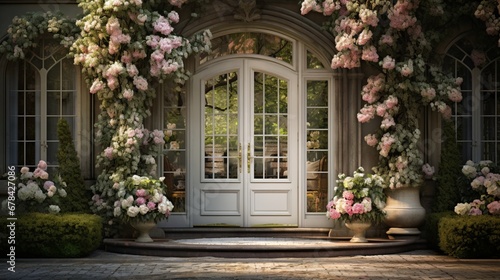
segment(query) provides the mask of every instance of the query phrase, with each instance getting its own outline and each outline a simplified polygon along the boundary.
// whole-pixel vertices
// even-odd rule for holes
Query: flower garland
[[[97,159],[97,165],[102,171],[92,189],[95,194],[91,207],[95,213],[100,213],[111,226],[116,221],[113,212],[113,207],[120,184],[133,175],[144,176],[155,176],[157,171],[155,157],[161,151],[166,140],[163,130],[150,131],[144,128],[144,119],[151,115],[150,108],[153,104],[157,83],[169,78],[182,85],[188,76],[182,61],[192,53],[210,50],[210,31],[205,31],[189,39],[174,34],[174,26],[179,20],[179,14],[174,10],[184,4],[185,0],[151,1],[134,0],[130,1],[122,0],[109,1],[81,0],[78,5],[84,10],[85,16],[76,23],[82,30],[80,38],[76,40],[72,47],[75,64],[82,65],[86,81],[90,87],[90,93],[96,94],[101,103],[101,109],[96,126],[96,141],[104,149]]]
[[[43,13],[39,12],[33,13],[28,13],[21,17],[17,16],[13,18],[12,23],[7,30],[8,38],[0,44],[0,53],[6,53],[7,59],[11,60],[20,59],[24,59],[27,51],[36,47],[41,36],[47,34],[51,34],[54,39],[59,40],[60,44],[67,48],[71,46],[79,31],[74,19],[70,19],[59,12],[54,13],[49,11]]]
[[[320,12],[330,17],[329,28],[335,36],[337,54],[332,59],[332,69],[345,68],[349,69],[361,66],[361,62],[370,63],[378,70],[378,74],[370,76],[361,92],[362,98],[366,103],[357,116],[359,122],[366,123],[378,116],[382,119],[378,132],[365,136],[365,142],[379,151],[379,163],[373,170],[383,178],[390,188],[396,188],[408,186],[420,186],[423,181],[422,175],[423,156],[418,147],[421,133],[418,127],[418,120],[421,111],[425,105],[442,114],[445,120],[451,117],[451,103],[461,101],[462,97],[460,90],[461,79],[454,79],[443,74],[437,68],[428,64],[433,42],[436,38],[436,34],[432,29],[428,32],[417,16],[422,15],[436,19],[443,15],[445,9],[440,1],[428,1],[431,5],[419,5],[419,1],[400,0],[396,1],[381,0],[373,1],[340,1],[326,0],[322,1],[306,0],[302,2],[302,15],[312,11]]]

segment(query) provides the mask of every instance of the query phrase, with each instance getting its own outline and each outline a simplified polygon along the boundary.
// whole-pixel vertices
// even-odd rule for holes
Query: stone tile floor
[[[0,272],[0,279],[72,279],[216,279],[220,280],[237,279],[267,279],[288,280],[311,279],[466,279],[500,279],[500,259],[481,260],[473,259],[457,259],[441,255],[431,250],[419,250],[399,254],[322,258],[217,258],[211,257],[185,258],[160,257],[116,254],[98,250],[87,258],[65,259],[17,259],[14,273],[7,270],[7,266],[5,262]]]

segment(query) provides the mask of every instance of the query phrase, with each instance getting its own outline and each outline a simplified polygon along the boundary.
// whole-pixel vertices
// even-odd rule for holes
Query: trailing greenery
[[[444,217],[440,219],[438,224],[439,244],[439,248],[445,253],[451,256],[459,258],[500,258],[500,217],[487,215],[479,216],[464,216]]]
[[[16,257],[51,257],[58,258],[83,257],[88,255],[99,247],[102,239],[102,225],[100,216],[89,214],[64,214],[60,215],[37,213],[32,213],[20,216],[15,223],[15,244],[9,244],[7,240],[10,234],[10,229],[6,226],[12,222],[5,218],[1,219],[0,225],[6,234],[0,235],[0,241],[2,252],[8,252],[11,246],[15,246],[15,251]]]
[[[67,198],[61,206],[63,212],[86,212],[90,213],[89,203],[91,199],[90,192],[86,187],[83,177],[81,173],[80,162],[76,151],[68,122],[65,119],[61,118],[58,123],[57,132],[58,133],[59,145],[57,156],[59,167],[59,174],[66,183]]]
[[[462,176],[461,169],[461,163],[460,153],[456,142],[455,131],[453,124],[453,122],[445,121],[443,123],[442,146],[440,161],[436,184],[436,194],[434,199],[433,208],[432,207],[433,212],[438,212],[451,211],[460,200],[458,178]]]

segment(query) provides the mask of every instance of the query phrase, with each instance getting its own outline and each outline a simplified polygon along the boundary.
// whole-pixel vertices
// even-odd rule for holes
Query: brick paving
[[[311,279],[465,279],[500,279],[500,259],[457,259],[441,255],[429,250],[419,250],[399,254],[321,258],[253,258],[249,259],[204,257],[198,258],[180,258],[128,255],[97,251],[87,258],[67,259],[21,259],[16,261],[15,273],[8,271],[5,262],[0,273],[0,279],[69,279],[73,280],[80,279],[215,279],[219,280],[234,279],[267,279],[288,280]]]

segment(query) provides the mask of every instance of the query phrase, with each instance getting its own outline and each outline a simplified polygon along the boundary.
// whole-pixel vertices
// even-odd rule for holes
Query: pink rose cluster
[[[160,77],[158,76],[169,74],[178,70],[181,66],[178,61],[175,61],[171,59],[167,59],[173,50],[183,45],[184,43],[183,39],[177,36],[171,35],[173,28],[171,24],[179,22],[179,16],[177,12],[171,11],[167,17],[159,16],[153,23],[154,31],[162,35],[153,35],[147,36],[146,44],[151,47],[153,51],[150,57],[150,74],[155,77]]]
[[[364,197],[361,202],[354,202],[354,194],[350,191],[344,191],[342,197],[331,200],[326,207],[327,209],[327,216],[328,218],[336,220],[340,218],[342,214],[346,214],[350,217],[357,214],[359,215],[370,212],[372,209],[372,205],[371,198],[367,197]]]

